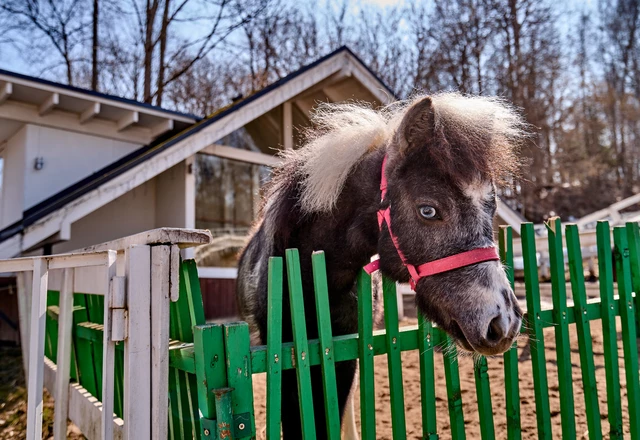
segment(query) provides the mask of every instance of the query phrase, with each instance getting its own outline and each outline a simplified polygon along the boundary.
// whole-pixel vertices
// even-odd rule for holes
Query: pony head
[[[517,164],[514,148],[523,137],[525,125],[513,110],[499,100],[450,94],[416,98],[397,119],[397,128],[386,145],[388,160],[386,175],[388,182],[387,195],[382,203],[391,207],[390,214],[398,245],[409,264],[418,265],[475,249],[495,246],[493,236],[493,221],[496,211],[496,185],[516,170]],[[486,261],[420,279],[415,287],[417,306],[424,315],[444,329],[465,349],[487,355],[502,353],[510,347],[520,330],[522,313],[500,261]],[[379,240],[380,267],[384,273],[400,281],[407,281],[408,273],[398,254],[387,229],[383,225]]]

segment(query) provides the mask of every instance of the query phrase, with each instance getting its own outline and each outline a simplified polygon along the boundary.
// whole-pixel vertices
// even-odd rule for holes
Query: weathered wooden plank
[[[58,320],[58,338],[56,386],[55,400],[54,425],[53,431],[54,439],[65,439],[67,434],[68,400],[71,355],[73,314],[73,291],[74,269],[65,269],[64,274],[62,287],[60,293],[59,307],[60,313]]]
[[[47,259],[43,258],[34,258],[33,263],[33,276],[30,321],[29,362],[28,376],[27,425],[27,440],[40,440],[42,431],[43,391],[44,346],[48,273]]]
[[[123,251],[128,248],[135,245],[174,244],[181,248],[197,246],[210,243],[212,239],[211,234],[208,230],[177,228],[158,228],[107,242],[87,247],[73,252],[92,252],[110,250]]]
[[[169,365],[168,361],[169,339],[170,293],[171,245],[160,245],[151,247],[151,380],[151,426],[152,438],[163,439],[167,438],[168,430],[168,410],[169,402],[168,397]]]
[[[151,257],[150,246],[142,245],[135,245],[125,251],[126,261],[128,325],[128,339],[125,344],[124,361],[124,408],[125,434],[127,439],[136,439],[151,438],[151,352],[150,348],[151,340],[150,309],[151,277]]]
[[[104,303],[103,335],[102,378],[102,414],[101,433],[103,439],[110,439],[114,434],[112,420],[114,416],[115,383],[115,343],[111,338],[113,322],[110,307],[113,303],[112,296],[116,295],[114,285],[116,278],[117,254],[115,251],[109,251],[107,264],[104,278],[102,283],[105,294]]]

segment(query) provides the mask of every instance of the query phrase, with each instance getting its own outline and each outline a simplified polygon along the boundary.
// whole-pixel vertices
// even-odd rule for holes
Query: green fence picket
[[[608,418],[610,426],[610,439],[623,439],[622,413],[617,343],[616,316],[614,305],[613,284],[612,253],[609,222],[599,221],[596,226],[600,292],[601,300],[600,306],[603,337],[603,347],[606,379]]]
[[[227,383],[224,343],[223,326],[215,324],[199,325],[194,327],[194,349],[200,355],[195,358],[195,363],[200,424],[200,438],[207,440],[212,440],[216,438],[214,421],[216,417],[216,411],[214,390],[226,387]]]
[[[455,341],[447,335],[444,340],[445,347],[443,349],[443,359],[447,394],[451,433],[453,440],[462,440],[466,438],[462,399],[457,352]]]
[[[387,354],[390,394],[390,403],[392,422],[393,439],[406,439],[406,425],[404,407],[404,394],[402,372],[402,365],[399,334],[399,324],[396,285],[394,281],[384,277],[383,282],[384,314],[385,327],[386,331]]]
[[[224,345],[225,349],[228,387],[232,389],[232,411],[236,422],[234,427],[235,439],[255,437],[256,432],[254,410],[253,389],[250,346],[250,336],[248,324],[244,322],[224,323]]]
[[[559,217],[550,218],[546,225],[548,236],[550,263],[550,269],[552,285],[552,296],[555,334],[560,402],[562,438],[576,438],[575,413],[573,395],[573,385],[571,359],[571,349],[569,336],[564,258],[563,251],[562,226]]]
[[[89,322],[100,324],[100,325],[104,324],[104,296],[92,295],[85,295],[87,307]],[[91,341],[93,353],[94,367],[94,374],[96,379],[97,389],[96,397],[100,400],[102,399],[102,375],[103,353],[103,345],[102,340]]]
[[[534,390],[536,405],[536,414],[538,433],[538,439],[551,439],[552,435],[550,415],[550,409],[544,340],[543,326],[541,314],[540,297],[534,228],[532,223],[523,223],[521,227],[521,233],[523,252],[527,310],[527,318],[534,384]]]
[[[191,438],[198,435],[201,430],[198,409],[198,383],[195,375],[170,367],[169,377],[170,417],[170,436],[175,439],[186,438]],[[194,273],[197,277],[197,268],[191,259],[180,263],[179,296],[178,301],[170,303],[170,339],[188,343],[194,342],[193,326],[204,324],[204,319],[200,322],[193,322],[193,318],[200,320],[202,305],[199,284],[193,284]]]
[[[374,353],[373,346],[373,322],[371,277],[362,269],[357,281],[358,297],[358,349],[360,384],[361,428],[362,439],[367,440],[375,440],[376,436],[375,399]]]
[[[476,389],[477,401],[481,434],[482,439],[495,439],[495,433],[491,395],[487,359],[483,355],[474,363],[474,374]]]
[[[423,439],[428,440],[434,440],[438,439],[437,430],[436,401],[435,386],[434,355],[434,340],[433,329],[431,323],[425,319],[424,315],[418,311],[418,346],[420,361],[421,404],[422,414],[422,425]]]
[[[325,414],[328,439],[340,440],[340,414],[338,402],[336,376],[331,324],[331,316],[329,303],[326,267],[324,252],[313,252],[312,260],[318,330],[321,353],[321,360]]]
[[[587,315],[587,300],[584,276],[583,261],[580,244],[579,231],[577,225],[566,225],[566,231],[567,251],[573,300],[575,304],[574,308],[583,386],[588,430],[590,439],[602,439],[602,432],[595,369],[593,346],[589,319]]]
[[[507,429],[507,436],[508,440],[520,440],[522,436],[521,424],[520,403],[517,343],[514,343],[513,347],[503,354],[504,366],[505,392],[505,398]],[[513,251],[512,228],[509,226],[500,226],[498,239],[500,258],[511,286],[514,290],[514,274]]]
[[[58,326],[57,319],[55,319],[47,312],[45,319],[45,356],[54,362],[56,361],[57,357],[58,333]],[[47,309],[52,306],[58,307],[59,303],[59,291],[48,290],[46,301]]]
[[[279,439],[281,432],[281,400],[282,384],[281,367],[282,363],[279,357],[282,349],[282,314],[283,292],[283,262],[281,257],[271,257],[269,261],[268,276],[268,302],[267,351],[268,360],[267,367],[267,401],[266,410],[267,414],[266,425],[266,434],[268,439]]]
[[[80,383],[85,389],[95,397],[98,392],[98,386],[95,373],[92,342],[82,338],[77,337],[77,330],[78,324],[90,321],[87,308],[86,295],[82,294],[74,294],[73,328],[72,337],[75,349]]]
[[[192,332],[193,326],[205,324],[205,319],[204,310],[197,268],[195,260],[186,260],[180,265],[181,273],[181,280],[184,284],[184,291],[186,295],[191,326],[187,331]]]
[[[640,437],[640,387],[638,371],[638,354],[636,334],[635,311],[635,304],[632,296],[631,277],[629,257],[629,252],[626,228],[622,227],[614,227],[614,251],[616,263],[617,282],[620,301],[620,317],[622,328],[622,336],[624,355],[624,364],[626,377],[631,439],[636,440]]]
[[[629,252],[630,266],[632,278],[632,291],[637,293],[635,297],[635,306],[636,314],[640,312],[640,225],[636,222],[630,222],[626,224],[627,237],[629,248]],[[636,317],[636,328],[640,330],[640,325],[637,314]]]
[[[287,275],[294,343],[300,412],[303,438],[308,439],[315,438],[314,406],[313,406],[309,358],[309,354],[307,337],[301,274],[299,255],[297,249],[286,249],[286,255]]]

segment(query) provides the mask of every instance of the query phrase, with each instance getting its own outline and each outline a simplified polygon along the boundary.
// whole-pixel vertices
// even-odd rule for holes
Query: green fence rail
[[[171,305],[170,384],[170,438],[238,439],[255,437],[259,428],[265,428],[268,439],[280,438],[282,371],[296,369],[304,439],[315,439],[315,411],[322,411],[328,439],[340,439],[335,364],[349,360],[358,360],[361,428],[362,439],[376,439],[375,356],[387,355],[392,429],[393,439],[407,439],[406,406],[418,404],[404,401],[402,352],[415,350],[419,352],[422,438],[437,439],[443,428],[437,425],[435,355],[443,357],[449,421],[447,436],[463,440],[467,433],[456,350],[440,354],[434,347],[448,343],[448,336],[419,315],[417,326],[399,327],[395,282],[383,280],[384,331],[373,331],[371,278],[363,271],[358,280],[358,335],[333,336],[329,325],[329,306],[324,253],[318,252],[301,258],[312,258],[316,314],[319,325],[318,339],[307,340],[298,250],[287,250],[285,258],[273,257],[269,260],[268,345],[252,347],[247,323],[205,324],[195,262],[183,262],[181,268],[180,301]],[[599,222],[597,229],[600,300],[587,300],[579,233],[575,224],[564,228],[556,218],[548,224],[548,233],[553,309],[544,311],[541,306],[535,234],[531,223],[521,225],[527,310],[522,331],[528,334],[534,388],[537,438],[576,438],[575,389],[582,386],[589,439],[636,437],[640,436],[640,385],[638,373],[637,325],[638,296],[632,294],[640,289],[640,232],[636,223],[610,229],[608,222]],[[101,388],[102,320],[100,298],[79,294],[75,296],[72,376],[97,397]],[[515,345],[503,355],[504,372],[496,383],[504,387],[504,404],[499,408],[507,420],[507,439],[522,439],[518,350]],[[474,366],[476,400],[482,439],[496,438],[495,417],[498,413],[492,400],[488,366],[497,359],[480,359]],[[606,412],[599,404],[591,329],[601,324],[606,385]],[[253,375],[266,372],[267,390],[266,427],[257,427],[254,412]],[[552,433],[548,371],[557,368],[561,427]],[[511,228],[501,227],[499,234],[500,255],[512,285],[514,278]],[[57,320],[56,293],[50,297],[46,355],[55,360]],[[116,414],[122,414],[122,354],[116,357]],[[556,364],[549,363],[545,355],[544,328],[554,328]],[[322,372],[322,389],[311,389],[310,368],[318,365]],[[285,272],[290,296],[292,316],[282,316]],[[282,342],[282,321],[291,319],[295,340]],[[323,392],[323,408],[313,408],[312,392]],[[573,306],[567,303],[566,275],[568,270]],[[628,404],[629,423],[623,424],[623,395]],[[571,363],[571,350],[579,351],[580,366]],[[573,382],[572,371],[579,367],[582,382]],[[620,365],[625,375],[626,393],[621,392]],[[618,331],[621,335],[623,356],[618,355]],[[574,331],[578,342],[576,347],[569,340]]]

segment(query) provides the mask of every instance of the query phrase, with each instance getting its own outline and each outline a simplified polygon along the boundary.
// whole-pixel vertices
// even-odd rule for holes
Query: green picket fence
[[[171,304],[170,384],[170,438],[235,439],[256,437],[257,428],[266,428],[267,439],[280,439],[281,403],[281,371],[295,368],[300,396],[300,411],[305,439],[316,438],[312,392],[323,392],[328,438],[340,439],[340,431],[335,374],[336,362],[358,360],[362,439],[376,439],[375,386],[374,357],[387,354],[393,439],[406,439],[405,407],[417,403],[404,401],[401,353],[417,349],[419,354],[422,427],[423,439],[436,439],[444,432],[437,422],[435,356],[443,356],[450,425],[447,432],[455,439],[464,439],[466,435],[460,376],[455,349],[439,354],[435,347],[448,343],[448,335],[419,316],[417,326],[399,328],[395,282],[383,281],[384,331],[373,331],[371,278],[363,271],[358,280],[359,334],[333,337],[331,328],[324,253],[312,254],[315,302],[319,327],[318,339],[307,340],[303,299],[298,250],[287,250],[285,258],[273,257],[269,261],[268,345],[252,347],[247,323],[205,324],[195,262],[182,262],[179,301]],[[577,227],[569,224],[564,230],[557,219],[548,225],[552,286],[553,310],[541,309],[534,229],[531,223],[521,225],[527,310],[522,330],[529,333],[538,438],[552,438],[548,369],[557,367],[561,425],[557,438],[577,438],[574,387],[583,386],[589,439],[640,437],[640,389],[636,340],[638,299],[631,294],[640,290],[640,232],[636,223],[613,229],[613,248],[609,223],[600,221],[597,228],[600,300],[587,302],[582,256]],[[92,304],[88,295],[77,295],[74,312],[74,375],[87,390],[100,394],[101,304]],[[518,354],[516,346],[504,354],[504,375],[497,379],[504,388],[507,429],[508,439],[522,439]],[[496,433],[488,366],[494,359],[481,359],[474,365],[477,405],[482,439],[494,439]],[[606,381],[606,412],[600,410],[591,333],[591,323],[602,327]],[[267,408],[266,427],[257,427],[254,412],[253,374],[267,373]],[[512,233],[508,226],[499,230],[500,254],[512,284],[514,279]],[[577,335],[582,383],[572,380],[570,336],[573,331]],[[554,328],[557,366],[547,363],[543,329]],[[626,381],[630,426],[623,426],[622,397],[619,368],[621,359]],[[116,371],[116,413],[122,414],[122,356]],[[284,270],[287,276],[292,316],[282,316]],[[310,368],[318,365],[323,374],[322,389],[311,389]],[[295,340],[282,342],[282,320],[291,319]],[[47,336],[47,357],[55,359],[56,340]],[[567,306],[566,263],[569,270],[573,306]],[[624,356],[619,360],[617,333],[621,331]],[[51,297],[50,320],[55,318],[55,293]],[[603,419],[608,420],[609,430],[603,427]],[[613,296],[616,284],[619,296]],[[622,327],[616,328],[618,316]]]

